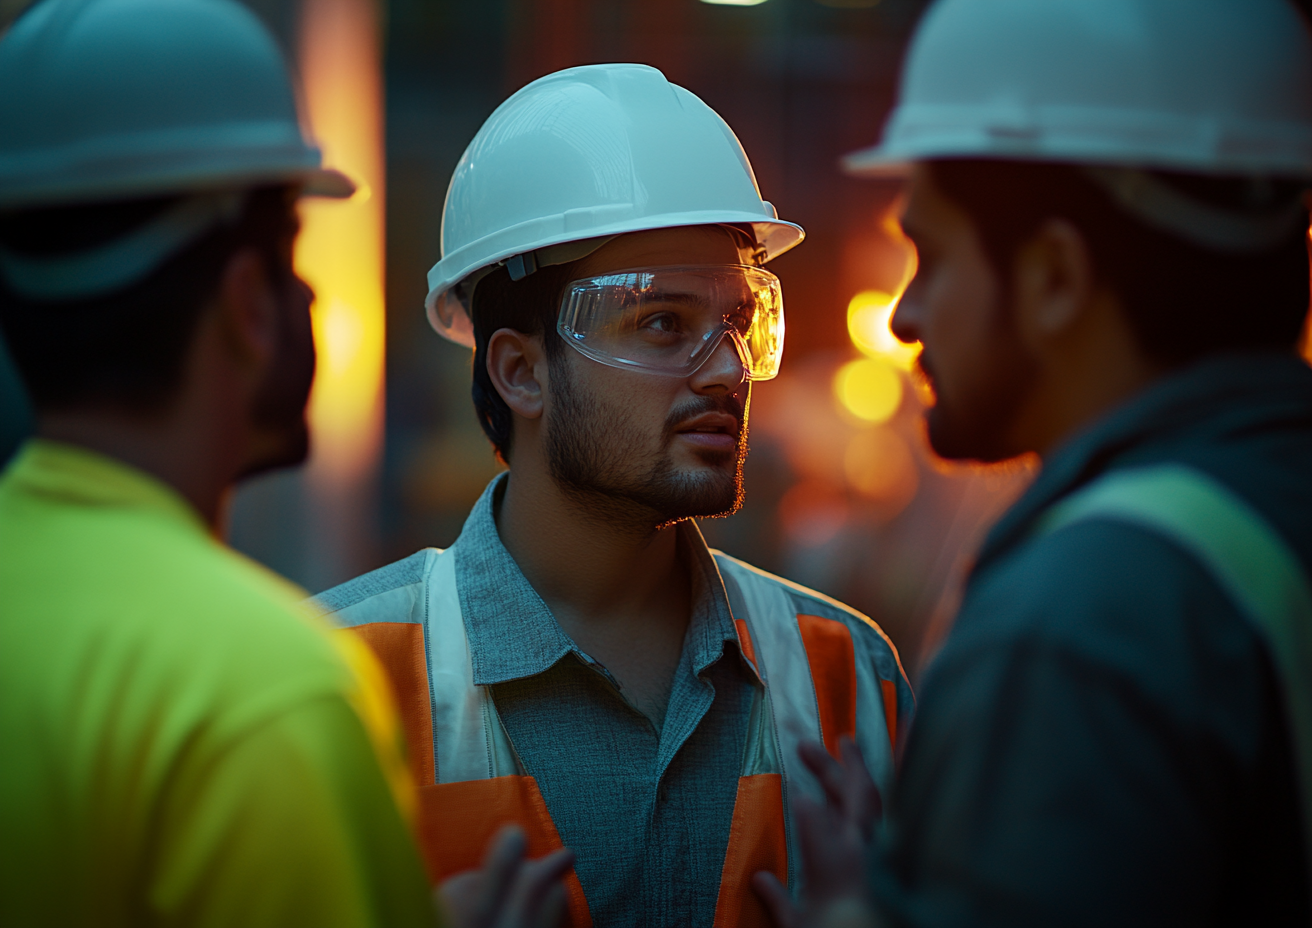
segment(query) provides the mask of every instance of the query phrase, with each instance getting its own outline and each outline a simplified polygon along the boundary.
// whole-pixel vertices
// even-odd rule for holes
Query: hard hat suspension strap
[[[242,191],[204,194],[183,199],[140,227],[105,244],[70,254],[42,255],[21,254],[0,245],[0,272],[9,288],[23,298],[41,302],[73,301],[106,295],[141,281],[172,257],[219,224],[230,225],[240,219],[247,195]]]
[[[1149,225],[1206,248],[1226,252],[1258,252],[1272,248],[1288,238],[1304,219],[1305,210],[1302,193],[1292,200],[1262,211],[1235,211],[1204,203],[1183,193],[1145,170],[1126,167],[1086,166],[1083,171],[1122,208]]]

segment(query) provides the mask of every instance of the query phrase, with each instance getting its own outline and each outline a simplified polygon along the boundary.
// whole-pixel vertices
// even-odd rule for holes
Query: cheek
[[[969,372],[987,361],[983,357],[996,329],[997,288],[992,273],[978,261],[964,260],[945,268],[936,275],[925,295],[926,314],[925,327],[926,350],[932,356],[936,377],[947,382],[969,377]]]
[[[669,384],[640,374],[620,371],[590,361],[571,372],[572,387],[589,400],[587,404],[595,411],[596,425],[603,428],[622,430],[625,436],[621,443],[632,445],[644,443],[648,436],[660,437],[667,413],[673,402]]]

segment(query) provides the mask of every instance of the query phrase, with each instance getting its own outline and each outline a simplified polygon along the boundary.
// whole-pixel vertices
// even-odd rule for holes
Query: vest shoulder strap
[[[841,737],[854,736],[877,782],[886,788],[893,775],[893,755],[889,718],[896,719],[896,688],[880,679],[872,660],[857,660],[858,651],[850,625],[835,616],[833,608],[821,607],[819,596],[718,552],[715,556],[745,651],[765,685],[766,720],[772,727],[777,752],[772,763],[744,763],[744,774],[779,771],[785,809],[790,809],[790,792],[797,788],[816,799],[823,794],[820,785],[799,757],[799,746],[804,740],[820,741],[835,754]],[[784,814],[790,885],[795,885],[798,876],[793,865],[799,858],[791,815]],[[768,740],[749,738],[748,749]],[[881,704],[892,712],[880,711]]]
[[[427,648],[428,675],[432,702],[432,727],[435,761],[435,780],[439,783],[461,782],[524,774],[524,770],[505,731],[488,687],[475,685],[469,644],[460,604],[455,567],[455,551],[453,547],[445,551],[431,563],[426,582]]]
[[[1312,587],[1298,557],[1264,516],[1215,480],[1194,469],[1176,464],[1113,471],[1056,504],[1041,519],[1036,533],[1047,534],[1076,522],[1106,518],[1139,526],[1164,537],[1191,555],[1212,577],[1264,639],[1282,684],[1297,759],[1308,862],[1312,868]]]

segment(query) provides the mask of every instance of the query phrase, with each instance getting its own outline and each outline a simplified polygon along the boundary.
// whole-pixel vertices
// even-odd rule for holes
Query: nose
[[[726,332],[721,338],[711,355],[689,378],[689,383],[692,390],[699,394],[728,394],[736,392],[747,380],[747,370],[736,343]]]
[[[921,289],[914,280],[899,301],[889,322],[889,326],[893,334],[899,341],[909,344],[922,340],[922,316]]]
[[[311,285],[298,275],[294,275],[295,283],[300,293],[300,297],[306,306],[312,306],[315,300],[316,296],[315,292]]]

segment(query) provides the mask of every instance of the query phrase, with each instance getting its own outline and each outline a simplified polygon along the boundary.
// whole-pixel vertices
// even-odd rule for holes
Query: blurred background
[[[912,375],[915,352],[892,339],[887,320],[916,262],[896,223],[898,184],[848,178],[837,169],[840,155],[875,141],[892,100],[900,61],[924,0],[404,0],[247,0],[279,37],[296,68],[309,121],[331,164],[365,181],[366,189],[348,204],[306,204],[297,267],[316,289],[315,326],[320,361],[310,410],[316,450],[307,469],[260,478],[236,493],[228,532],[234,545],[315,592],[427,546],[449,546],[498,463],[476,423],[469,397],[470,353],[438,338],[424,320],[425,273],[438,258],[441,208],[453,166],[481,123],[507,95],[538,76],[572,65],[620,60],[651,64],[704,99],[730,123],[752,161],[764,197],[808,231],[805,243],[770,265],[783,281],[788,325],[783,373],[754,389],[746,506],[735,516],[701,523],[711,545],[855,606],[875,618],[897,645],[913,680],[948,627],[963,574],[984,531],[1032,476],[1027,461],[990,469],[950,467],[928,455],[919,422],[925,398]],[[12,405],[0,415],[0,433],[22,431],[25,415]],[[0,0],[0,28],[28,3]]]

